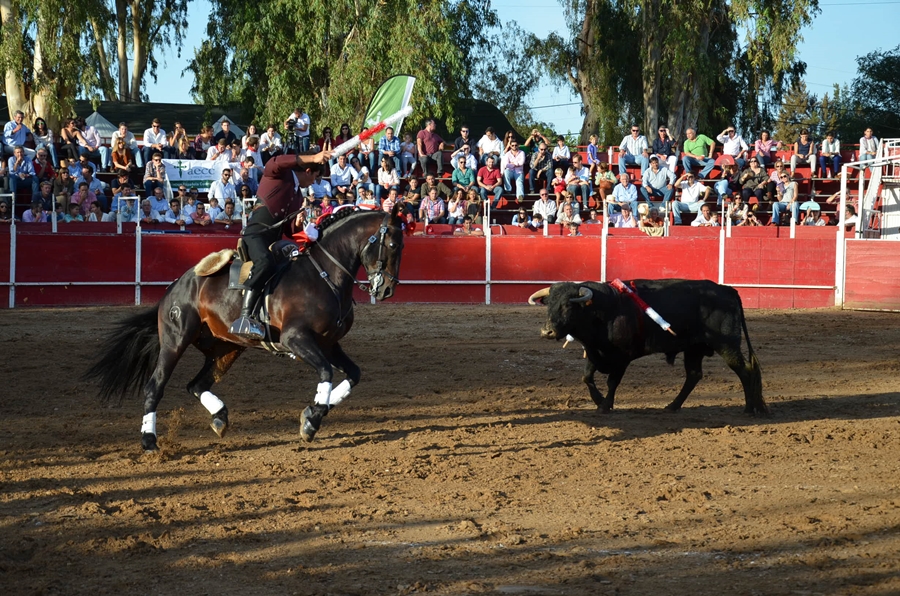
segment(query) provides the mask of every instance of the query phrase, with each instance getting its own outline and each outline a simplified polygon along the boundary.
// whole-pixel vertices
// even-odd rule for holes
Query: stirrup
[[[229,332],[230,334],[249,339],[260,340],[265,339],[265,331],[261,324],[257,321],[247,316],[241,316],[230,325]]]

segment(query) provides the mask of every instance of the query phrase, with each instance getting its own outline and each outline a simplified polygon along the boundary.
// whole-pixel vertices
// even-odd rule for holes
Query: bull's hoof
[[[322,419],[328,412],[328,406],[318,404],[314,404],[304,409],[301,415],[301,424],[300,433],[303,440],[307,442],[311,442],[320,428]]]
[[[141,444],[144,451],[148,453],[152,453],[158,451],[157,440],[157,436],[152,433],[142,433],[141,440]]]
[[[216,433],[218,437],[223,438],[227,432],[228,426],[228,415],[227,408],[223,408],[215,414],[210,425],[213,431]]]
[[[598,406],[598,412],[602,415],[608,415],[612,414],[613,408],[609,406]]]
[[[755,417],[767,418],[771,416],[771,413],[768,407],[764,404],[760,404],[755,406],[747,406],[744,411],[745,413]]]
[[[664,410],[668,412],[676,413],[681,410],[681,406],[673,403],[671,403],[666,406],[665,406]]]

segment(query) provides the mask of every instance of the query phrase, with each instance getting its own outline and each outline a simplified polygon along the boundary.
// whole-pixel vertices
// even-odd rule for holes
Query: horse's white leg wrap
[[[350,393],[352,388],[348,380],[345,379],[337,386],[331,392],[329,405],[333,407],[337,405],[347,397]]]
[[[329,405],[330,401],[330,397],[332,392],[332,383],[328,382],[320,382],[317,387],[317,392],[314,401],[314,403],[322,405]]]
[[[203,391],[200,396],[200,403],[213,415],[220,411],[226,405],[215,395],[209,391]]]
[[[156,420],[157,416],[155,412],[144,415],[142,422],[141,429],[141,433],[144,434],[148,433],[151,434],[156,435]]]

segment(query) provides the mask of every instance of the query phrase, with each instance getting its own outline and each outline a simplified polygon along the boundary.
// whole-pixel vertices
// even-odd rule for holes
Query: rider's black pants
[[[249,277],[244,284],[257,291],[262,290],[265,283],[275,271],[275,258],[268,248],[271,244],[281,239],[281,225],[271,229],[266,228],[277,222],[265,206],[260,206],[253,211],[248,220],[248,224],[243,233],[244,245],[253,264]]]

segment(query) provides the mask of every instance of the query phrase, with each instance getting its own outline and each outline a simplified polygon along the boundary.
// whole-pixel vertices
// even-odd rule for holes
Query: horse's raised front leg
[[[301,416],[301,424],[300,433],[302,438],[308,442],[313,440],[321,425],[321,421],[331,408],[333,367],[314,339],[308,334],[298,331],[289,331],[283,333],[281,343],[290,349],[293,354],[311,366],[316,370],[319,380],[313,405],[306,407]],[[345,391],[349,395],[349,385]]]
[[[226,405],[214,394],[210,390],[214,384],[221,379],[245,348],[229,342],[203,337],[196,344],[206,357],[203,367],[187,387],[189,393],[196,397],[212,416],[211,427],[220,438],[224,436],[228,427],[228,411]]]

